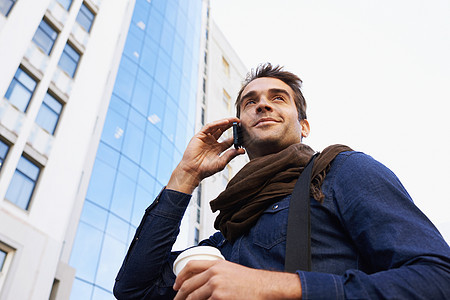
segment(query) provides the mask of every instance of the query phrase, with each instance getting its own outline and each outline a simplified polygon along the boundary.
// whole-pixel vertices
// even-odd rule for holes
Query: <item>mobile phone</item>
[[[243,138],[241,125],[237,122],[233,122],[233,142],[235,149],[242,147],[243,142]]]

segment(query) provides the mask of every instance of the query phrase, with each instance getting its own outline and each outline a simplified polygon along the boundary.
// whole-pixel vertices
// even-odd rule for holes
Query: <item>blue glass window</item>
[[[51,51],[58,34],[54,28],[49,25],[45,19],[43,19],[40,24],[33,38],[34,43],[45,53],[49,55]]]
[[[136,192],[135,197],[132,214],[131,218],[131,222],[134,226],[138,226],[140,221],[142,218],[144,214],[145,210],[149,205],[151,200],[154,199],[154,195],[150,193],[143,188],[139,186],[138,185]],[[154,180],[151,185],[152,190],[154,187]]]
[[[127,245],[107,235],[104,238],[96,275],[95,283],[97,287],[110,290],[113,285],[114,287],[115,278],[120,267],[124,257],[126,253]],[[100,295],[92,297],[92,299],[115,299],[109,294],[105,291],[99,294],[103,294],[103,297],[98,298]],[[98,290],[99,293],[102,290]]]
[[[76,266],[77,277],[89,282],[94,282],[96,272],[103,239],[103,232],[83,222],[80,221],[73,246],[69,264],[72,266]],[[79,298],[82,299],[91,299],[89,298]]]
[[[58,2],[67,10],[69,10],[70,6],[71,6],[72,0],[57,0],[57,2]]]
[[[76,21],[88,32],[89,32],[93,23],[94,17],[94,13],[83,3],[77,16]]]
[[[17,0],[0,0],[0,11],[3,15],[7,16],[11,10],[16,1]]]
[[[75,278],[72,288],[71,292],[71,296],[70,299],[90,299],[92,293],[93,285],[78,278]]]
[[[6,257],[7,253],[2,250],[0,250],[0,272],[2,271],[3,267]]]
[[[9,146],[1,140],[0,141],[0,170],[6,157],[7,153],[9,149]]]
[[[70,76],[73,78],[80,58],[80,54],[71,46],[67,43],[62,54],[60,60],[58,64],[61,68],[63,70]]]
[[[115,173],[115,169],[97,158],[93,169],[87,194],[87,198],[93,202],[104,208],[109,208],[111,199],[112,191],[114,187]]]
[[[22,156],[20,159],[6,194],[6,199],[12,202],[21,208],[27,211],[40,171],[40,168],[26,158]]]
[[[36,119],[36,123],[40,126],[45,130],[51,134],[54,134],[59,118],[60,114],[62,110],[62,104],[56,99],[51,95],[48,92],[45,96],[42,104]]]
[[[2,271],[3,267],[4,263],[5,265],[6,255],[9,254],[4,251],[0,249],[0,272]]]
[[[37,82],[23,70],[20,67],[16,72],[12,81],[4,97],[9,100],[13,105],[23,112],[25,112],[27,108],[33,94],[35,88],[37,84]]]

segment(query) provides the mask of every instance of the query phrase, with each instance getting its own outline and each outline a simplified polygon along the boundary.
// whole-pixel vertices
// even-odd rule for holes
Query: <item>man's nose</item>
[[[272,107],[270,101],[268,101],[265,97],[261,97],[261,98],[258,103],[257,108],[257,112],[270,111],[272,111]]]

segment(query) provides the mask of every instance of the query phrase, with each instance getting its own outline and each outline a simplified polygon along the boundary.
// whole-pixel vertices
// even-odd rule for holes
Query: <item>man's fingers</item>
[[[230,117],[228,118],[223,119],[215,121],[214,121],[205,125],[202,129],[201,131],[206,134],[210,134],[214,135],[217,131],[217,129],[221,129],[222,131],[223,132],[229,128],[231,127],[233,122],[237,122],[240,120],[235,117]]]
[[[226,151],[221,155],[220,160],[221,165],[225,166],[224,167],[233,159],[237,156],[240,155],[245,154],[245,150],[241,148],[237,149],[236,149],[233,148]]]
[[[197,260],[191,260],[193,261],[188,262],[185,267],[181,270],[176,279],[175,283],[173,287],[176,291],[180,288],[183,283],[183,282],[196,275],[206,270],[210,267],[217,263],[219,261]]]

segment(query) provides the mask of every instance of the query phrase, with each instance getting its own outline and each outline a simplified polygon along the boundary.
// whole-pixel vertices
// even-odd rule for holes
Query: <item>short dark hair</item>
[[[253,69],[248,73],[238,94],[235,102],[237,114],[237,117],[240,117],[240,106],[242,102],[241,99],[242,93],[249,83],[258,78],[267,77],[279,79],[289,86],[293,90],[294,94],[294,98],[295,104],[297,108],[299,120],[306,119],[306,102],[301,91],[301,87],[302,81],[298,76],[290,72],[283,70],[283,67],[278,65],[273,67],[269,62],[264,64],[260,64],[256,69]]]

